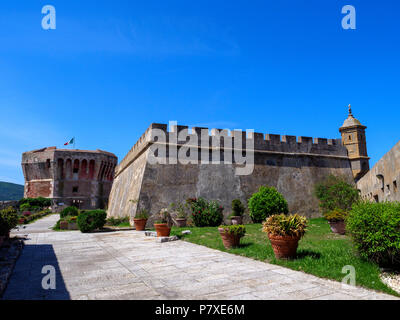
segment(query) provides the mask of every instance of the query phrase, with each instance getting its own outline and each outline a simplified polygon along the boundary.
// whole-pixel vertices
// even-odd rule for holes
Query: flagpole
[[[75,141],[76,141],[75,137],[72,138],[74,139],[73,142],[74,140],[73,145],[74,149],[76,149],[75,146]]]

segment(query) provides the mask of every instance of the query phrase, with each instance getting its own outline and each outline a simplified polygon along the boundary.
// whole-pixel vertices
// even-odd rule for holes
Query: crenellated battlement
[[[342,144],[340,139],[313,138],[311,137],[283,135],[246,131],[199,127],[192,127],[180,125],[172,125],[168,131],[168,124],[152,123],[138,140],[121,162],[116,169],[116,176],[120,173],[144,152],[150,145],[164,143],[170,146],[176,145],[178,148],[184,145],[192,148],[195,147],[203,149],[206,147],[211,150],[217,146],[222,153],[226,149],[233,149],[241,148],[245,151],[254,151],[256,157],[258,153],[266,153],[287,155],[294,156],[313,156],[326,157],[347,158],[347,150]],[[164,138],[160,139],[163,134]],[[192,141],[196,141],[195,145]]]

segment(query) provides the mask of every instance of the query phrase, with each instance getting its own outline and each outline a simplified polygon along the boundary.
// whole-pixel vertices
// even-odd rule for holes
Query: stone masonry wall
[[[56,147],[50,147],[23,153],[22,158],[22,165],[25,181],[24,197],[38,197],[40,196],[53,199],[53,204],[75,205],[82,209],[88,209],[103,208],[107,206],[113,180],[115,168],[117,164],[117,158],[114,154],[100,150],[91,151],[87,150],[57,149]]]
[[[250,152],[254,152],[254,171],[249,175],[236,175],[236,169],[241,166],[233,153],[231,162],[214,164],[215,163],[182,164],[174,160],[174,148],[180,151],[185,142],[191,141],[195,132],[200,133],[200,128],[192,128],[192,132],[186,126],[174,126],[169,133],[165,124],[152,124],[129,152],[116,169],[115,178],[110,196],[108,215],[113,217],[134,216],[137,208],[147,208],[153,216],[161,209],[168,206],[171,202],[182,201],[190,197],[203,197],[209,200],[219,200],[224,207],[226,216],[230,214],[232,200],[238,198],[245,202],[262,185],[274,186],[283,194],[288,201],[291,212],[313,217],[319,216],[318,202],[312,193],[315,184],[330,174],[341,175],[353,178],[346,147],[342,146],[340,140],[276,135],[257,133],[249,133],[216,129],[211,130],[211,135],[205,134],[200,140],[189,145],[190,152],[197,150],[197,159],[201,160],[201,151],[206,153],[211,163],[213,151],[218,150],[222,160],[226,150],[232,153],[235,139],[240,136],[243,138],[243,145],[254,146]],[[161,150],[162,145],[166,145],[166,164],[150,163],[153,154]],[[165,143],[159,140],[153,133],[154,129],[165,131],[166,139]],[[212,148],[213,143],[220,140],[222,148]],[[138,205],[131,203],[129,199],[139,199]],[[224,133],[233,140],[218,137]],[[151,217],[149,224],[154,221]],[[210,147],[205,147],[208,142]]]
[[[357,183],[357,188],[361,191],[361,195],[363,198],[378,202],[387,201],[400,201],[400,192],[398,188],[400,183],[400,140],[396,145],[379,160],[370,171],[363,176]]]

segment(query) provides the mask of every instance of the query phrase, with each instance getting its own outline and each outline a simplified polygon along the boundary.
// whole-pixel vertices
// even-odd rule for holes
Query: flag
[[[74,142],[74,138],[72,138],[72,139],[64,144],[65,146],[68,145],[75,143]]]

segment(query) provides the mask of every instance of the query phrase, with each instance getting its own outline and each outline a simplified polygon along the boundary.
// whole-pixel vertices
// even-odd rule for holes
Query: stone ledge
[[[161,243],[175,241],[180,239],[176,236],[171,236],[169,237],[156,237],[156,242],[160,242]]]
[[[156,242],[157,242],[161,243],[174,241],[179,240],[178,236],[161,237],[157,237],[157,233],[154,231],[145,231],[145,236],[152,237],[156,238]]]

